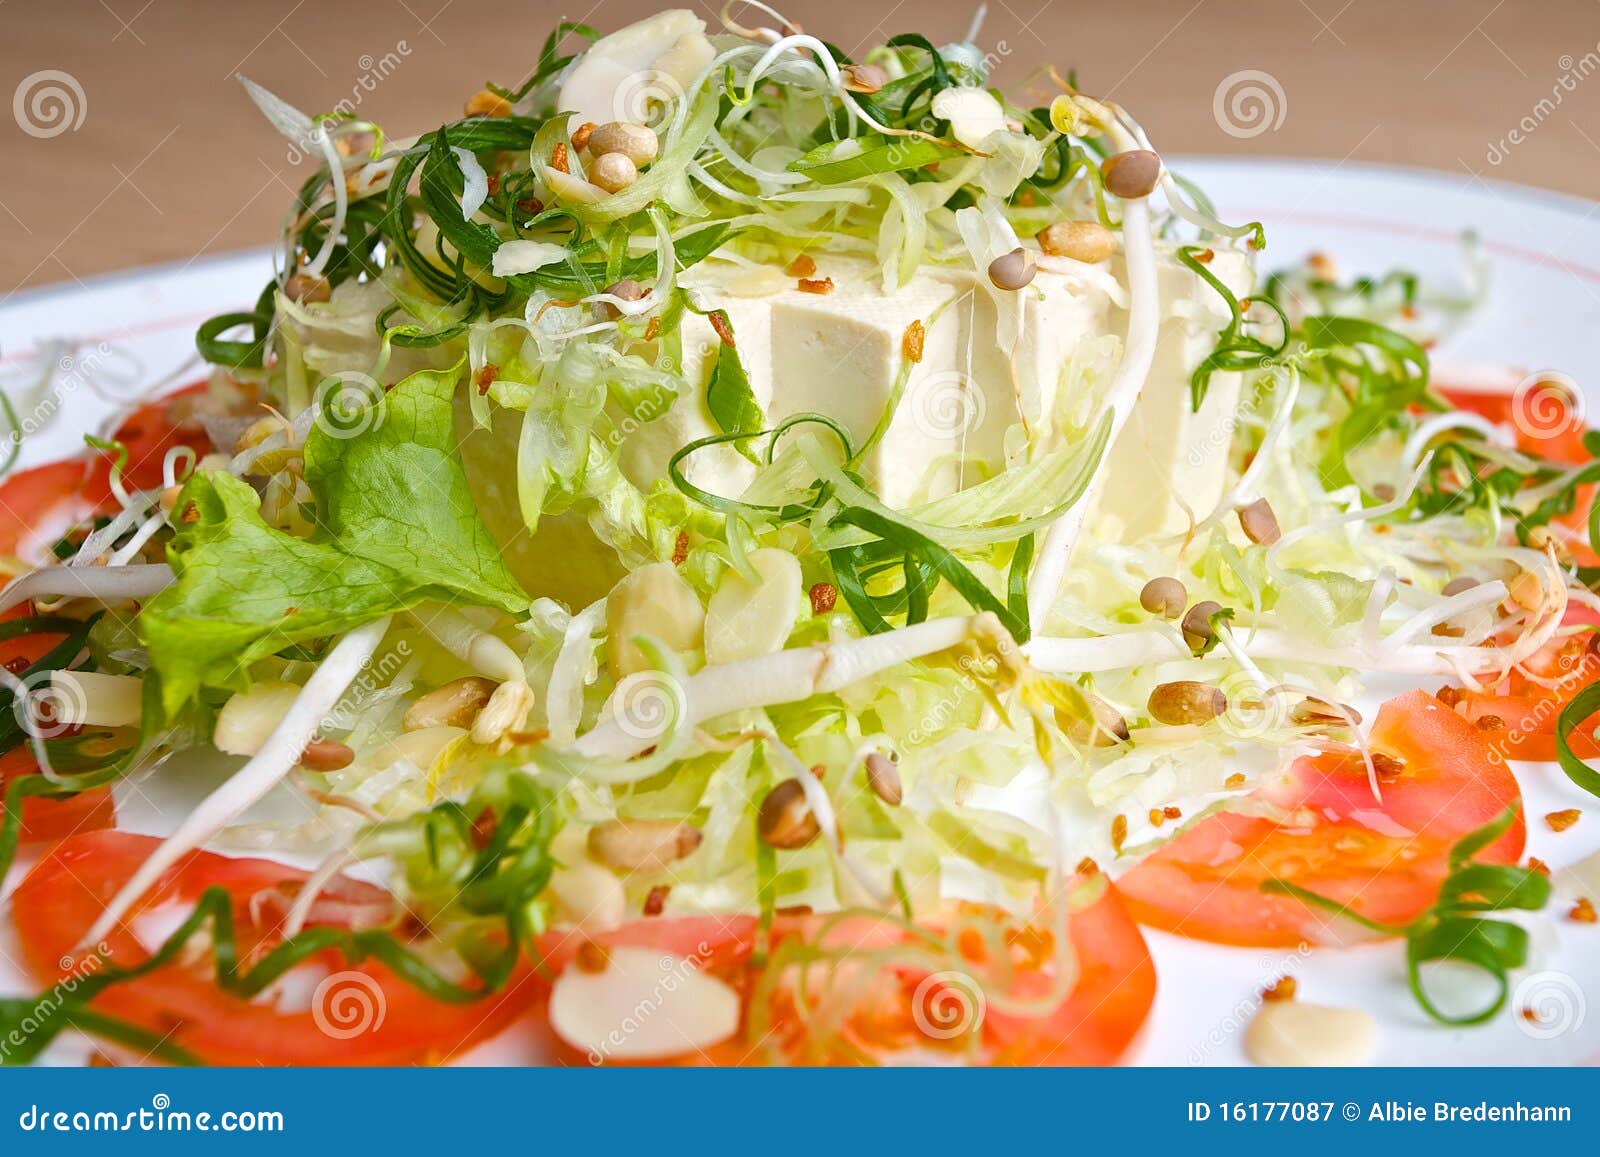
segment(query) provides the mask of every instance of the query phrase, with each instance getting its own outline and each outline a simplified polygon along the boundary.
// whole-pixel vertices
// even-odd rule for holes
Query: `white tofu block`
[[[1146,386],[1112,453],[1094,525],[1098,535],[1123,542],[1182,533],[1193,519],[1205,518],[1224,495],[1228,480],[1228,454],[1240,402],[1240,374],[1215,373],[1199,411],[1191,409],[1190,381],[1194,368],[1214,349],[1217,334],[1230,316],[1217,293],[1200,278],[1168,256],[1161,255],[1159,282],[1163,305],[1160,338]],[[1209,268],[1238,297],[1251,293],[1255,275],[1245,254],[1218,250]],[[1126,332],[1126,311],[1116,310],[1112,322],[1116,332]],[[1118,261],[1118,277],[1126,279]]]
[[[1026,418],[1034,421],[1052,405],[1062,371],[1076,343],[1104,332],[1110,307],[1104,295],[1071,277],[1041,271],[1031,286],[1016,294],[997,295],[968,270],[929,268],[896,293],[883,293],[879,268],[866,262],[821,258],[817,275],[831,277],[836,288],[825,296],[804,292],[780,272],[699,267],[684,279],[706,306],[726,309],[755,397],[771,423],[800,412],[819,411],[842,423],[858,447],[870,437],[891,399],[907,330],[917,320],[926,327],[921,360],[913,369],[886,433],[862,465],[869,481],[886,503],[899,508],[953,491],[984,476],[977,463],[997,470],[1004,462],[1004,432]],[[640,429],[623,448],[623,470],[641,486],[664,474],[667,459],[683,444],[716,431],[703,396],[720,341],[707,321],[691,315],[684,323],[684,371],[696,394],[680,399],[667,416]],[[714,448],[695,455],[686,470],[693,483],[718,493],[736,495],[749,484],[755,469],[730,449]],[[1021,311],[1009,329],[1021,335],[1007,350],[997,344],[997,296],[1003,308]]]

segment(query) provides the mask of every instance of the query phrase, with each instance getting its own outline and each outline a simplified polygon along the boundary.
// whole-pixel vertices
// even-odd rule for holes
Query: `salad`
[[[1508,759],[1551,760],[1595,796],[1600,446],[1561,374],[1433,378],[1430,344],[1469,315],[1485,275],[1468,237],[1466,292],[1444,295],[1404,272],[1343,282],[1327,257],[1269,274],[1260,223],[1222,221],[1125,109],[1050,68],[1021,103],[996,89],[976,45],[901,34],[855,58],[758,2],[732,0],[716,29],[681,9],[609,33],[561,22],[521,83],[465,93],[464,116],[408,139],[347,114],[310,115],[245,79],[249,98],[317,166],[289,208],[272,278],[249,308],[199,326],[207,379],[142,405],[80,458],[11,474],[0,487],[3,780],[0,869],[26,864],[7,915],[46,995],[0,999],[6,1061],[32,1061],[66,1029],[90,1034],[114,1057],[222,1064],[441,1062],[513,1026],[572,1063],[1115,1063],[1148,1017],[1158,981],[1141,927],[1229,945],[1326,948],[1389,937],[1421,1009],[1446,1026],[1507,1015],[1512,973],[1530,958],[1526,911],[1594,922],[1593,896],[1555,898],[1548,868],[1522,856],[1527,822]],[[1267,994],[1249,1046],[1261,1062],[1365,1059],[1365,1014],[1295,1001],[1291,979]],[[164,840],[117,830],[112,785],[182,775],[212,784]],[[1415,688],[1365,712],[1352,705],[1392,676]],[[1440,963],[1477,973],[1467,998],[1436,983]],[[253,818],[267,797],[298,801],[295,822]]]

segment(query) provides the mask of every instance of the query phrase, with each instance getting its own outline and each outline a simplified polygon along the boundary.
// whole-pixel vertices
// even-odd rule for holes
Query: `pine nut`
[[[465,115],[471,117],[508,117],[511,113],[511,105],[505,98],[484,88],[473,94],[466,102],[464,108]]]
[[[1110,257],[1116,250],[1115,234],[1097,222],[1083,221],[1063,221],[1051,225],[1040,231],[1036,236],[1042,250],[1047,254],[1087,263],[1097,263]]]
[[[604,293],[628,302],[641,301],[647,294],[649,290],[639,282],[630,278],[624,278],[605,288]],[[616,320],[623,316],[622,311],[612,302],[599,303],[599,311],[606,320]]]
[[[322,738],[313,738],[307,745],[300,757],[299,764],[309,770],[320,772],[340,770],[350,765],[355,758],[353,749],[341,742]]]
[[[889,81],[887,73],[880,67],[870,64],[851,64],[841,70],[841,83],[847,91],[870,94],[880,91]]]
[[[634,820],[613,820],[596,825],[588,835],[588,852],[599,862],[617,871],[628,872],[656,872],[692,853],[701,843],[703,836],[699,829],[691,825],[668,821]]]
[[[283,288],[284,295],[291,301],[303,304],[327,302],[331,297],[331,285],[326,278],[305,274],[294,274],[285,281]]]
[[[436,726],[471,727],[480,712],[494,694],[497,685],[492,680],[477,676],[468,676],[447,683],[417,699],[406,711],[402,720],[402,729],[408,732]]]
[[[1181,625],[1185,639],[1193,649],[1199,650],[1211,641],[1215,634],[1210,620],[1223,609],[1220,604],[1212,600],[1204,600],[1193,605],[1185,615]]]
[[[1507,583],[1510,600],[1513,604],[1526,610],[1538,610],[1543,604],[1544,600],[1542,583],[1537,575],[1528,571],[1521,571]]]
[[[471,735],[474,742],[481,744],[492,744],[507,733],[520,730],[534,702],[534,693],[526,683],[509,681],[496,687],[486,704],[479,710],[472,724]]]
[[[1263,498],[1240,508],[1237,512],[1241,527],[1246,536],[1253,543],[1270,546],[1281,539],[1281,531],[1275,515],[1266,499]]]
[[[645,126],[621,122],[609,122],[593,129],[587,140],[588,147],[592,155],[598,159],[608,155],[619,155],[625,157],[636,169],[655,161],[659,150],[659,141],[655,133]]]
[[[615,193],[630,186],[637,181],[639,175],[637,167],[629,157],[621,153],[607,153],[595,159],[588,173],[590,183],[610,193]]]
[[[1290,718],[1294,724],[1304,726],[1349,726],[1361,723],[1361,715],[1352,708],[1346,706],[1342,708],[1320,698],[1308,696],[1292,708]]]

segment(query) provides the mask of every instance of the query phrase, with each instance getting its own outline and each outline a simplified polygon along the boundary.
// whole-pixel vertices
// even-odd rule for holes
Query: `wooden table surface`
[[[347,100],[395,134],[416,133],[459,115],[463,100],[486,80],[514,82],[524,74],[560,9],[546,3],[403,0],[0,0],[0,81],[13,95],[13,117],[0,119],[0,293],[150,262],[178,261],[269,241],[276,231],[294,186],[303,174],[232,78],[242,71],[310,112]],[[1023,91],[1038,87],[1043,66],[1076,67],[1084,89],[1123,101],[1166,152],[1292,155],[1425,166],[1600,197],[1600,0],[1076,0],[994,0],[978,38],[1003,83]],[[947,0],[789,1],[787,16],[849,50],[909,29],[943,43],[963,35],[975,5]],[[564,13],[608,30],[661,6],[648,0],[582,0]],[[1242,87],[1266,94],[1269,118],[1251,122],[1248,93],[1233,114],[1228,99]],[[52,88],[71,105],[65,120],[50,99]],[[692,4],[714,23],[716,5]]]

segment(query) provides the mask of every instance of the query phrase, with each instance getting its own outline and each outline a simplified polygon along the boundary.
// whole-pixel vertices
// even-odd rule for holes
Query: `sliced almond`
[[[246,691],[233,695],[218,713],[213,742],[218,750],[228,754],[251,756],[257,753],[287,712],[302,690],[298,685],[280,681],[260,681]]]
[[[438,725],[407,732],[387,742],[373,752],[365,761],[377,770],[382,770],[403,759],[425,773],[447,745],[468,733],[465,728],[447,725]]]
[[[604,967],[596,972],[568,967],[554,983],[549,1002],[549,1022],[554,1032],[568,1045],[588,1055],[591,1060],[643,1061],[658,1060],[707,1048],[732,1037],[740,1023],[740,997],[729,985],[696,969],[692,961],[646,948],[619,946],[611,949]]]
[[[1373,1050],[1374,1024],[1370,1015],[1361,1010],[1309,1004],[1298,1001],[1269,1001],[1262,1004],[1247,1029],[1245,1047],[1247,1055],[1258,1065],[1276,1067],[1303,1066],[1352,1066],[1367,1063]]]
[[[797,558],[786,550],[765,547],[751,552],[748,560],[759,581],[754,584],[732,568],[725,573],[707,605],[704,627],[705,655],[708,663],[717,664],[769,654],[782,649],[797,621],[801,610],[802,572]]]
[[[623,923],[627,915],[627,899],[624,885],[616,875],[601,865],[582,860],[552,874],[548,888],[556,902],[558,919],[574,926],[583,934],[592,935],[614,928]]]
[[[636,636],[651,636],[675,651],[693,651],[700,648],[706,616],[695,590],[670,563],[655,563],[634,570],[613,588],[606,605],[608,666],[614,679],[648,668],[651,663],[633,641]]]

